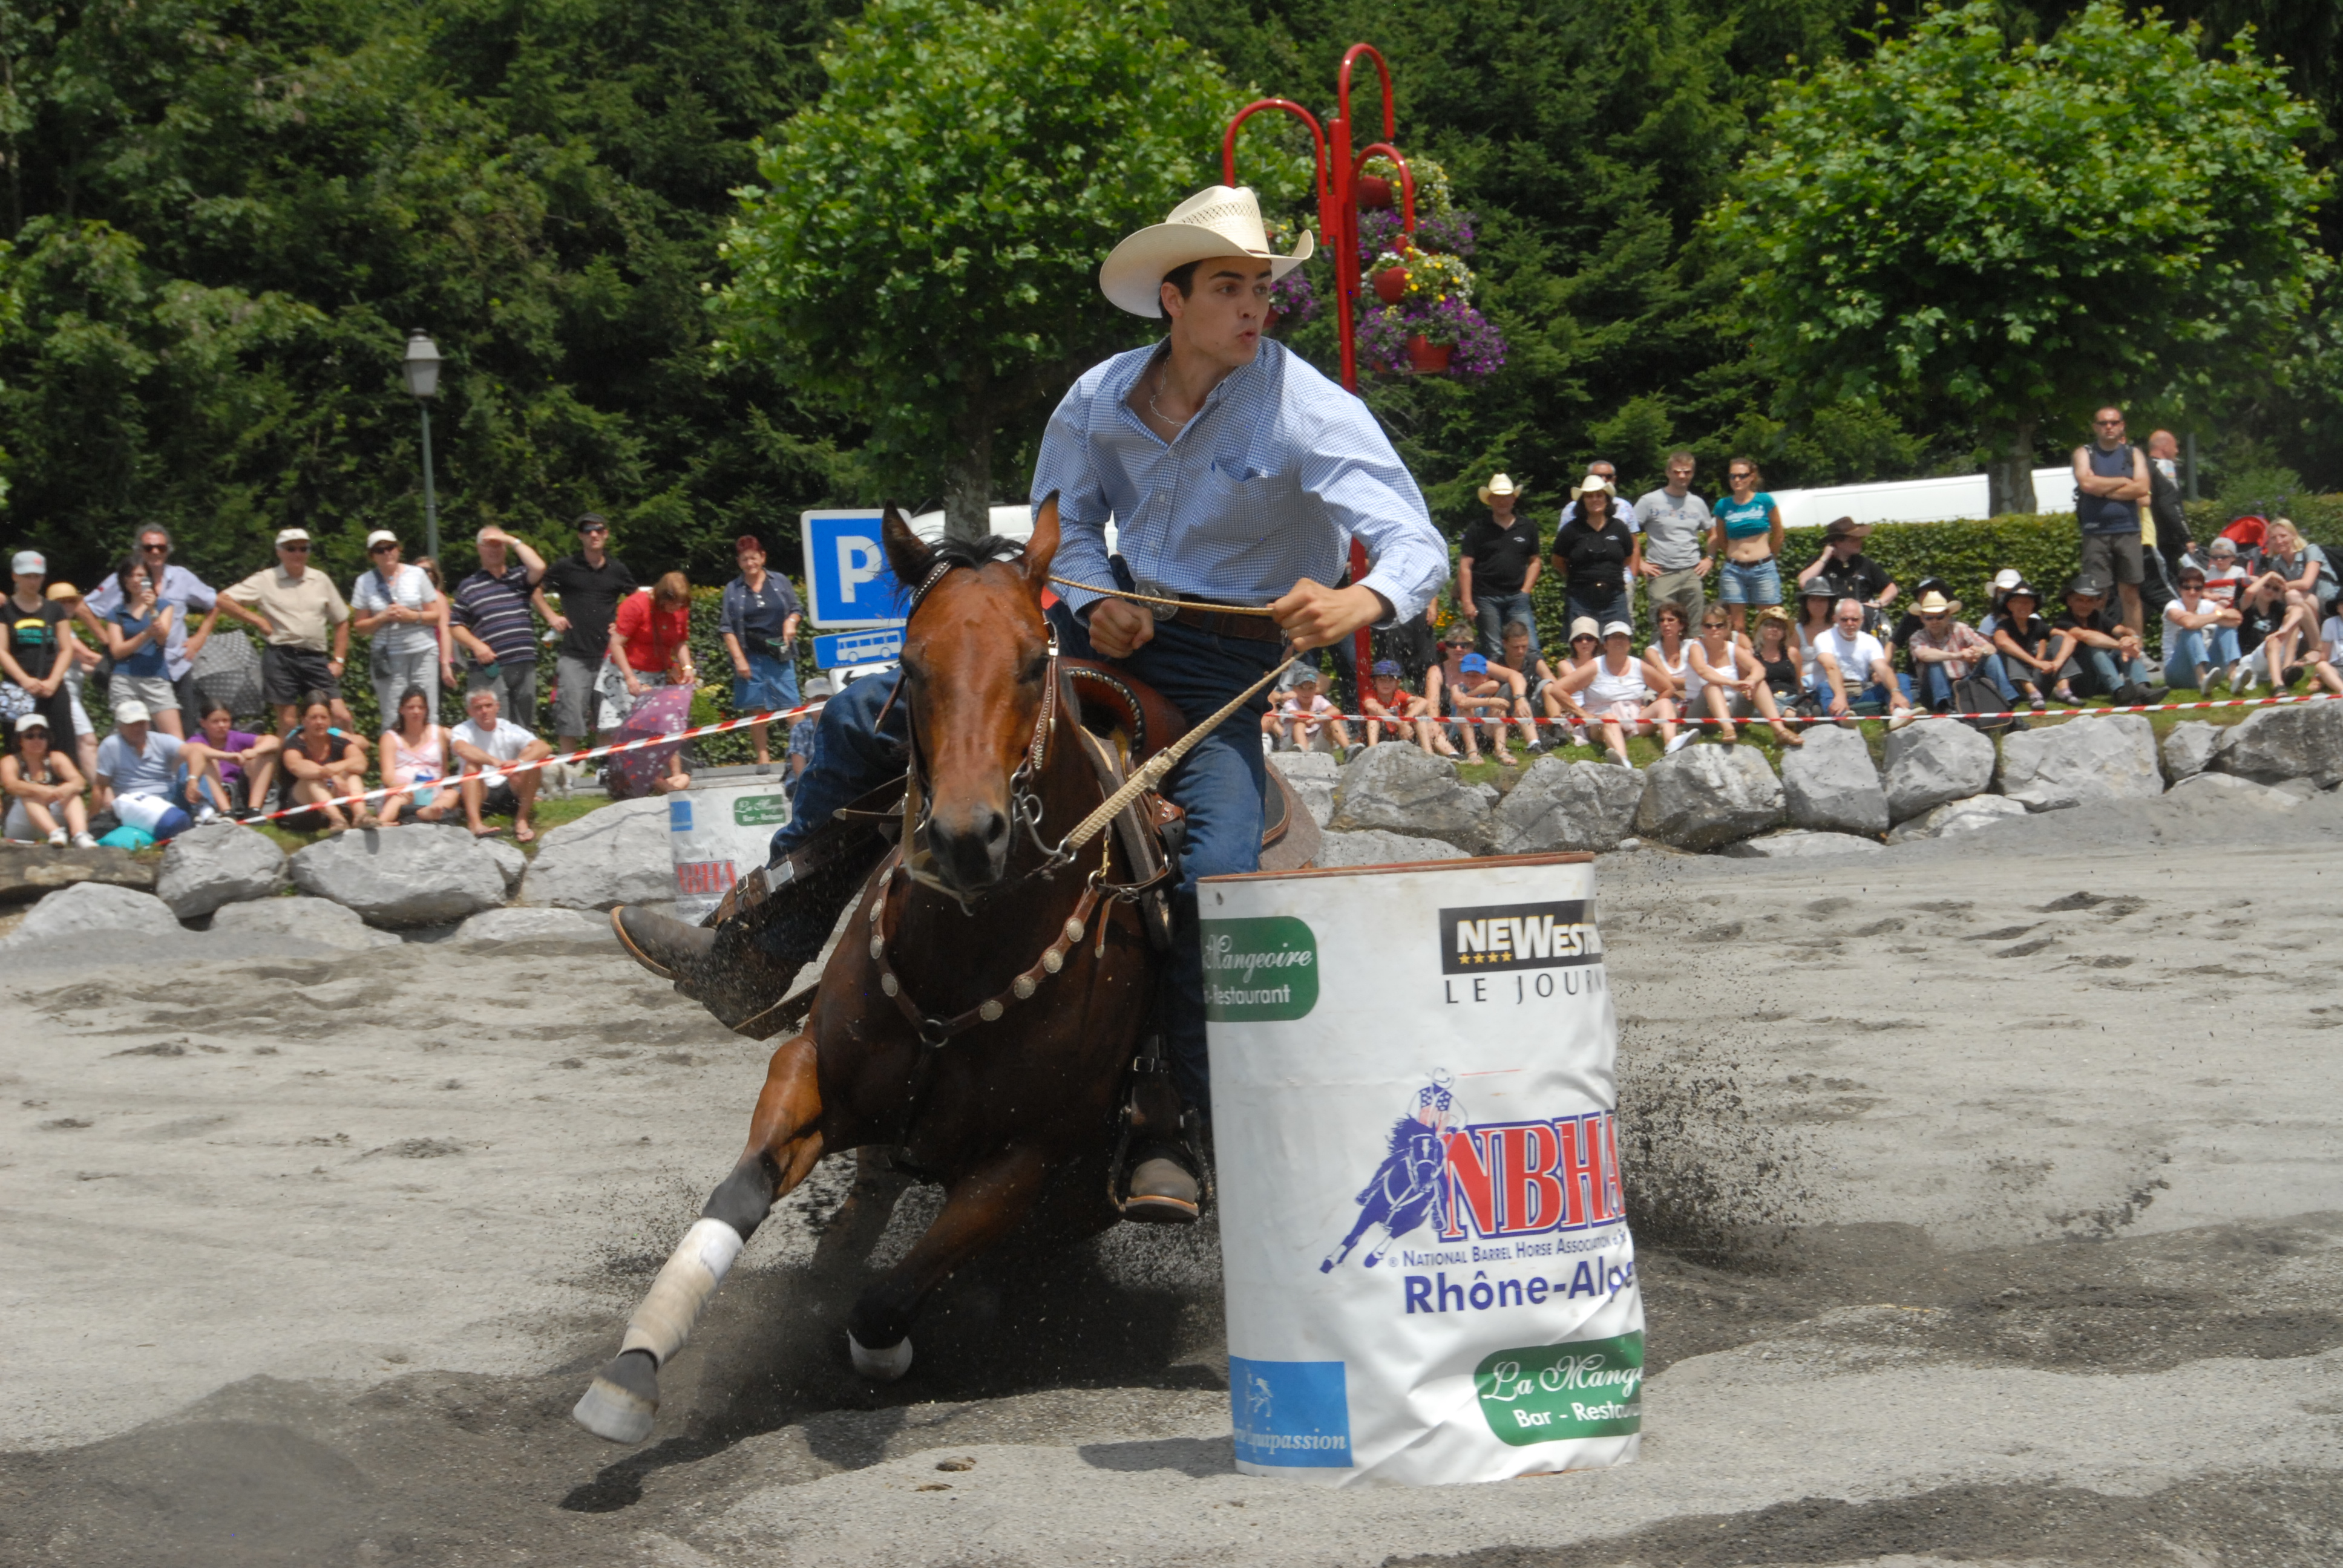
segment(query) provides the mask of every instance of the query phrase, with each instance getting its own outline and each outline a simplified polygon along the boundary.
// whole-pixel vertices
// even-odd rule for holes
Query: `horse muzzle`
[[[992,890],[1004,879],[1011,840],[1012,819],[1007,809],[987,804],[969,803],[954,809],[939,801],[927,822],[927,842],[934,874],[950,891],[964,900],[975,900]]]

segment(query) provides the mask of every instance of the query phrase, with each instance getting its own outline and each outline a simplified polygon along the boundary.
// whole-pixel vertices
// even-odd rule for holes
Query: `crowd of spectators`
[[[478,533],[478,568],[448,589],[435,560],[404,560],[401,541],[386,528],[367,537],[369,564],[347,592],[311,560],[313,540],[298,527],[277,534],[274,565],[216,590],[171,560],[167,530],[141,528],[127,558],[89,596],[50,578],[39,551],[17,551],[0,660],[0,717],[8,742],[0,765],[5,839],[84,847],[160,842],[203,821],[277,814],[288,829],[317,831],[459,819],[478,837],[505,832],[530,842],[542,769],[522,766],[557,754],[538,728],[539,649],[554,646],[552,727],[561,750],[625,731],[631,714],[657,692],[687,709],[699,675],[690,652],[691,585],[679,570],[643,586],[611,549],[608,519],[589,513],[578,519],[578,550],[552,562],[495,526]],[[736,541],[739,572],[723,588],[717,630],[729,660],[735,711],[766,711],[799,706],[793,649],[803,611],[789,580],[768,570],[764,542],[747,535]],[[231,658],[207,685],[204,657],[224,616],[260,634],[256,682]],[[643,788],[665,792],[689,787],[682,746],[656,752]],[[81,695],[86,679],[102,671],[112,732],[97,735]],[[792,781],[810,759],[814,728],[793,720],[784,763]],[[359,734],[345,690],[371,690],[380,729]],[[273,713],[274,732],[242,729],[231,686],[252,688],[243,711]],[[366,638],[364,687],[347,686],[352,632]],[[464,691],[464,721],[439,722],[440,690]],[[773,764],[767,725],[750,728],[758,763]]]

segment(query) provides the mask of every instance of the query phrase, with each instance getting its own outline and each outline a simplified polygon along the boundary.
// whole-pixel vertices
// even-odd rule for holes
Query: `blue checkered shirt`
[[[1117,526],[1117,548],[1143,591],[1262,606],[1285,595],[1304,577],[1330,586],[1342,577],[1353,537],[1364,542],[1373,566],[1363,580],[1393,606],[1397,622],[1419,616],[1449,577],[1448,553],[1419,489],[1365,405],[1277,342],[1262,341],[1252,362],[1223,377],[1186,427],[1169,445],[1147,427],[1124,400],[1158,348],[1133,349],[1094,367],[1067,392],[1046,428],[1032,484],[1034,504],[1057,492],[1062,537],[1052,570],[1056,576],[1097,584],[1112,583],[1104,529],[1111,517]],[[1101,596],[1078,589],[1060,588],[1071,607],[1081,610]]]

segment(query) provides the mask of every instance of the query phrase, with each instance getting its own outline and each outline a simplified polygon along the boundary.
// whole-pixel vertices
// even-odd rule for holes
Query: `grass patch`
[[[535,808],[534,820],[539,838],[533,842],[515,845],[532,859],[548,830],[580,819],[612,803],[600,794],[539,799]],[[321,832],[306,833],[289,830],[277,822],[258,822],[248,824],[290,854],[330,835]],[[510,843],[513,819],[509,813],[486,812],[483,816],[484,824],[505,828],[504,840]],[[466,825],[460,809],[452,810],[443,823],[460,827]],[[410,815],[402,814],[401,826],[414,820]]]

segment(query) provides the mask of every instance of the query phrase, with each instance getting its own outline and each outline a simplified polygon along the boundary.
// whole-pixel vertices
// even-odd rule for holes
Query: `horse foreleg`
[[[860,1297],[850,1316],[850,1349],[855,1370],[868,1377],[890,1382],[910,1369],[912,1353],[908,1330],[923,1298],[965,1262],[1001,1239],[1029,1211],[1044,1188],[1049,1168],[1040,1151],[1015,1148],[976,1169],[952,1187],[934,1221],[899,1264]]]
[[[619,1354],[604,1366],[571,1413],[581,1425],[609,1441],[632,1443],[649,1435],[659,1401],[658,1372],[678,1352],[747,1241],[777,1201],[803,1181],[822,1154],[821,1108],[814,1041],[800,1034],[775,1051],[757,1105],[747,1146],[732,1172],[714,1190],[699,1220],[689,1229],[628,1322]]]
[[[816,1248],[812,1268],[819,1271],[865,1262],[877,1247],[903,1193],[912,1185],[911,1179],[897,1171],[884,1150],[867,1146],[856,1151],[856,1172],[846,1200],[823,1231]]]

